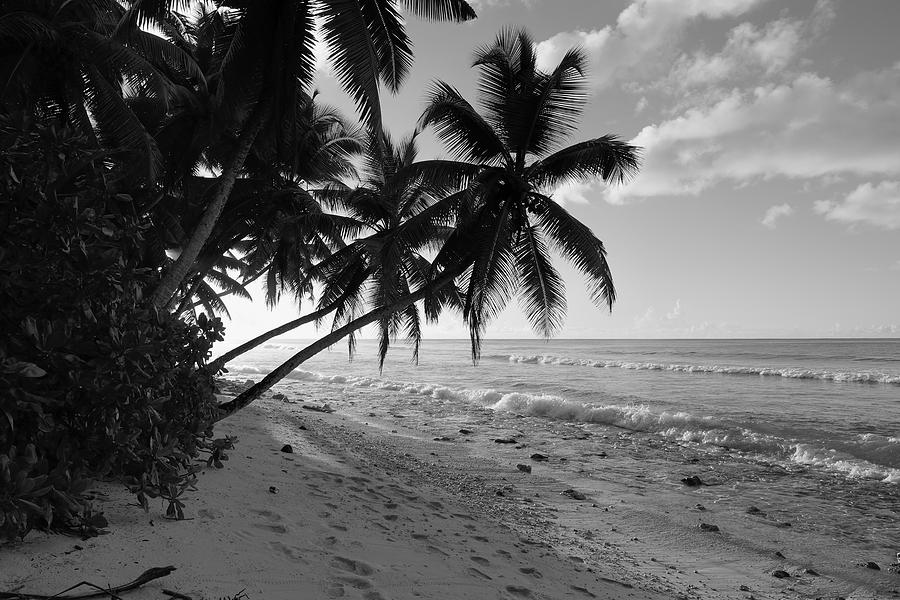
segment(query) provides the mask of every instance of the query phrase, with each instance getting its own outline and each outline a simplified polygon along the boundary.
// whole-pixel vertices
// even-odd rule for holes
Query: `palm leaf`
[[[519,242],[515,248],[515,260],[520,280],[520,298],[523,311],[536,331],[545,338],[549,338],[561,328],[566,312],[566,304],[564,284],[551,262],[547,247],[538,229],[533,226],[526,226]]]
[[[538,224],[545,234],[551,239],[556,250],[567,259],[588,278],[588,287],[591,298],[598,305],[605,304],[611,310],[616,297],[616,293],[607,259],[604,245],[588,227],[572,216],[549,197],[533,192],[530,196],[536,203],[535,213]]]
[[[558,151],[530,165],[526,171],[528,179],[538,188],[548,189],[570,181],[579,181],[589,178],[599,177],[608,182],[623,183],[636,173],[640,165],[640,149],[627,143],[612,135],[606,135],[601,137],[576,144]]]
[[[456,159],[485,164],[500,164],[504,161],[512,163],[512,158],[503,143],[494,130],[460,94],[455,88],[443,82],[435,82],[427,95],[428,105],[419,120],[420,127],[434,126],[435,132]]]

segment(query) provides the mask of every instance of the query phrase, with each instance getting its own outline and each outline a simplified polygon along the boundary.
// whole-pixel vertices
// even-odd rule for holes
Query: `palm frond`
[[[541,229],[551,239],[556,250],[588,278],[588,290],[593,301],[598,305],[604,304],[611,310],[616,297],[612,276],[607,260],[605,247],[589,228],[574,217],[550,198],[534,192],[531,197],[536,203],[536,220]]]
[[[459,22],[473,19],[477,16],[473,8],[464,0],[402,0],[403,7],[418,17],[434,21],[455,21]]]
[[[546,245],[539,230],[533,226],[526,226],[520,239],[514,250],[516,265],[520,279],[519,295],[523,311],[536,331],[547,339],[558,332],[563,323],[566,312],[566,303],[564,282],[552,265]]]
[[[459,93],[455,88],[443,82],[435,82],[429,91],[427,97],[428,105],[420,118],[419,125],[424,128],[432,124],[437,135],[456,159],[494,165],[512,161],[510,154],[495,131]]]
[[[607,135],[576,144],[560,150],[530,165],[525,173],[538,189],[548,189],[567,182],[599,177],[610,183],[623,183],[636,173],[640,165],[640,148],[622,141],[615,135]]]
[[[381,59],[369,32],[369,27],[361,6],[358,0],[332,0],[322,4],[318,15],[321,20],[321,32],[328,47],[331,59],[338,80],[354,100],[362,120],[375,129],[380,129],[382,119],[380,105],[378,85],[380,78]]]

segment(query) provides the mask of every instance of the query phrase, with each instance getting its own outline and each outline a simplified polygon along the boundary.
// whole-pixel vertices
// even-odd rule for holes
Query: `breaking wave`
[[[699,416],[683,411],[655,411],[645,404],[581,402],[558,396],[515,392],[504,392],[492,389],[466,389],[426,383],[395,381],[363,376],[333,375],[295,369],[287,379],[379,389],[429,397],[437,401],[462,403],[496,411],[582,423],[590,423],[614,426],[632,431],[656,434],[672,440],[736,450],[759,456],[767,460],[777,460],[801,466],[819,467],[842,473],[851,478],[875,479],[888,483],[900,483],[900,438],[861,433],[856,439],[842,442],[826,441],[808,443],[759,432],[738,423],[732,423],[709,416]],[[236,366],[229,369],[232,374],[261,374],[267,371],[252,366]]]
[[[710,373],[715,374],[771,376],[795,379],[810,379],[826,381],[900,385],[900,375],[875,371],[860,371],[856,372],[819,369],[763,367],[745,366],[710,365],[698,365],[629,361],[577,359],[550,355],[514,355],[508,355],[507,360],[512,363],[575,366],[599,368],[618,368],[634,370],[661,371],[692,373]]]

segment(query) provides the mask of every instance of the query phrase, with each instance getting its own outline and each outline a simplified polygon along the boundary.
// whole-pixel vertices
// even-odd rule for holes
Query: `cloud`
[[[555,200],[561,204],[586,204],[590,203],[589,196],[602,197],[602,192],[599,191],[593,183],[571,182],[567,182],[554,189],[550,195]]]
[[[888,229],[900,229],[900,181],[883,181],[876,186],[868,182],[860,185],[839,202],[825,200],[816,202],[814,206],[816,211],[825,216],[826,219],[850,224],[865,223]]]
[[[644,161],[641,173],[630,184],[607,191],[607,201],[620,204],[630,198],[697,194],[724,180],[739,185],[755,178],[767,179],[779,176],[802,179],[815,179],[847,174],[863,176],[900,174],[900,152],[897,145],[900,133],[900,69],[892,68],[860,74],[841,83],[810,73],[802,73],[788,83],[770,83],[747,89],[735,88],[714,101],[693,106],[660,123],[645,127],[630,142],[644,148]]]
[[[767,209],[761,221],[763,225],[771,229],[776,228],[776,222],[781,218],[792,215],[795,211],[788,203],[777,205],[773,205]]]
[[[699,94],[715,98],[728,91],[727,86],[754,79],[760,82],[769,81],[781,81],[780,77],[787,72],[803,52],[827,30],[834,18],[833,0],[819,0],[808,18],[804,19],[781,18],[759,27],[746,21],[731,29],[721,50],[711,54],[704,49],[682,54],[674,61],[667,75],[654,83],[636,89],[655,89],[681,98],[682,103]]]
[[[538,63],[541,68],[548,69],[556,65],[568,49],[577,45],[581,46],[592,59],[592,76],[598,86],[608,85],[621,74],[628,73],[631,78],[640,71],[661,69],[667,66],[652,58],[671,54],[677,41],[691,22],[701,18],[716,19],[739,16],[762,4],[768,0],[635,0],[619,14],[615,25],[589,31],[579,30],[558,33],[538,45]]]

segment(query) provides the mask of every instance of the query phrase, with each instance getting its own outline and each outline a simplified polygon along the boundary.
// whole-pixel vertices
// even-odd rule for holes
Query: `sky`
[[[610,188],[599,181],[552,191],[556,197],[606,244],[619,299],[611,312],[591,305],[579,273],[558,261],[567,283],[568,319],[558,338],[586,338],[900,337],[900,48],[895,29],[900,20],[900,1],[890,0],[476,0],[477,20],[463,24],[436,24],[410,19],[406,27],[415,44],[416,65],[399,94],[382,97],[386,125],[397,138],[413,130],[430,83],[439,78],[457,87],[474,104],[477,72],[470,67],[474,48],[491,42],[502,26],[525,27],[539,44],[539,65],[551,69],[570,46],[581,46],[590,58],[591,99],[571,143],[612,133],[644,149],[641,172],[626,185]],[[312,309],[310,303],[283,302],[270,312],[256,290],[256,303],[231,300],[227,342],[246,339]],[[515,300],[488,329],[487,338],[535,338]],[[342,93],[323,56],[316,83],[322,99],[353,115],[352,102]],[[425,338],[464,338],[467,331],[459,315],[449,314],[425,331]],[[422,137],[421,159],[448,156],[428,131]],[[316,330],[305,327],[286,337],[313,338]]]

